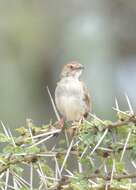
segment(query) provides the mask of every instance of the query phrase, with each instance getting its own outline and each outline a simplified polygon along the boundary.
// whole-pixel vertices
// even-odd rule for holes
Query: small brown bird
[[[63,117],[66,121],[78,121],[84,117],[87,117],[88,114],[91,110],[90,100],[90,96],[87,88],[85,84],[81,81],[80,82],[80,77],[84,68],[81,64],[75,61],[72,61],[64,66],[61,73],[60,78],[60,80],[57,85],[55,92],[55,100],[57,108]]]

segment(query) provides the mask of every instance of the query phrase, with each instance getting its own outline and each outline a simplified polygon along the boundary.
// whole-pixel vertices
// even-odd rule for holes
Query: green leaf
[[[123,162],[117,162],[116,160],[115,164],[117,172],[118,173],[123,173],[123,172],[125,168],[125,163]]]
[[[72,180],[71,185],[71,186],[73,189],[74,190],[89,190],[89,187],[88,180],[85,179],[83,175],[79,174],[77,174],[76,177],[76,179]]]
[[[40,164],[43,166],[41,166],[42,168],[43,173],[44,173],[48,176],[54,177],[53,176],[53,170],[52,170],[50,166],[49,168],[49,165],[45,163]]]
[[[28,131],[29,130],[24,127],[21,127],[16,129],[15,130],[22,135],[25,135]]]
[[[3,150],[3,153],[22,153],[26,152],[24,151],[25,149],[21,147],[17,146],[15,147],[11,145],[7,145]]]
[[[10,165],[10,169],[14,171],[16,173],[21,176],[24,170],[23,168],[16,165]]]
[[[40,148],[36,147],[37,146],[33,146],[31,147],[27,147],[25,150],[26,153],[35,154],[39,153],[40,152]]]
[[[0,142],[9,142],[10,140],[5,134],[1,133],[0,134]]]

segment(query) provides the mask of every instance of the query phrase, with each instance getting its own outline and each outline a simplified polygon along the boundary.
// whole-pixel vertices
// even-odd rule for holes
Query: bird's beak
[[[84,66],[82,65],[78,65],[73,69],[76,70],[83,70],[84,68]]]
[[[84,66],[82,65],[78,68],[84,70]]]
[[[85,68],[82,64],[82,69],[86,69]]]

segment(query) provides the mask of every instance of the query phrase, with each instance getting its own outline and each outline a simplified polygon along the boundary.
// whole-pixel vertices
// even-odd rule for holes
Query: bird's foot
[[[72,125],[73,126],[78,126],[84,123],[84,117],[82,117],[78,120],[73,122]]]
[[[64,119],[65,118],[61,118],[59,121],[60,128],[63,129],[64,127],[64,122],[65,124]]]
[[[54,127],[59,129],[63,129],[64,127],[64,118],[61,118],[61,119],[54,123]]]
[[[85,122],[85,118],[86,117],[82,116],[79,121],[79,125],[83,124]]]

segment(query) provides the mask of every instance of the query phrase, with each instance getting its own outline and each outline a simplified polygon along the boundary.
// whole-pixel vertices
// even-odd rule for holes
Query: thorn
[[[108,131],[108,127],[104,132],[100,139],[94,148],[91,152],[90,155],[92,155],[99,146],[105,137]]]
[[[32,131],[29,125],[28,127],[29,131],[32,142],[35,143],[35,139],[34,141]]]
[[[58,175],[59,178],[63,177],[61,175],[61,174],[58,162],[56,157],[55,155],[54,159],[56,167],[56,180]]]
[[[64,130],[65,137],[67,145],[68,148],[69,146],[69,141],[67,131],[68,130]]]
[[[30,147],[36,146],[44,142],[53,137],[53,135],[50,135],[45,138],[31,145]]]
[[[67,161],[69,155],[72,147],[74,143],[74,137],[71,141],[70,145],[68,149],[65,157],[61,167],[60,171],[62,174],[62,172]]]
[[[130,100],[127,94],[125,92],[125,95],[129,108],[131,114],[134,115],[134,112],[132,106],[130,102]]]
[[[73,177],[74,175],[70,170],[66,169],[65,170],[69,175]]]
[[[16,144],[12,134],[10,129],[8,129],[8,131],[12,141],[14,147],[16,147]]]
[[[58,121],[60,120],[60,118],[59,114],[57,110],[54,102],[52,96],[48,87],[48,85],[46,88],[50,98],[54,111]]]
[[[131,115],[127,113],[118,109],[114,107],[111,108],[116,111],[125,115],[129,116]]]
[[[121,156],[120,161],[122,161],[127,147],[128,142],[130,138],[132,131],[133,130],[130,130],[127,136],[124,146]]]
[[[33,139],[42,137],[47,136],[52,134],[53,136],[53,134],[61,132],[61,129],[57,129],[57,130],[46,132],[48,133],[44,133],[37,135],[33,136]],[[28,137],[27,140],[31,139],[31,137]]]
[[[79,173],[83,173],[83,167],[79,160],[78,161],[78,165]]]
[[[30,184],[24,179],[16,173],[14,171],[10,171],[10,172],[14,178],[17,178],[15,179],[21,183],[19,184],[21,184],[27,188],[29,186],[30,188]]]
[[[33,165],[34,164],[30,163],[30,190],[33,190]]]
[[[105,125],[105,123],[99,118],[94,114],[90,113],[89,112],[90,117],[91,115],[92,117],[100,122]]]
[[[10,139],[10,135],[9,135],[8,131],[2,121],[0,121],[4,131],[6,136],[7,136],[8,139]]]
[[[15,180],[17,179],[13,177],[13,181],[14,189],[19,189],[18,185],[19,185],[17,180]]]
[[[135,161],[131,160],[131,162],[134,168],[136,169],[136,165]]]
[[[112,168],[110,180],[110,185],[112,185],[113,178],[115,170],[116,170],[115,165],[115,159],[113,159],[113,163]]]
[[[9,189],[8,188],[9,176],[9,168],[6,172],[6,176],[5,185],[5,190]]]
[[[86,146],[82,153],[80,157],[81,160],[88,149],[88,146]]]
[[[119,106],[116,96],[115,98],[115,104],[117,109],[119,110]]]

